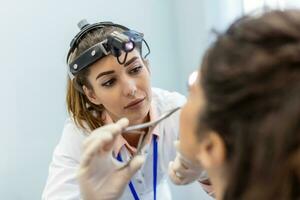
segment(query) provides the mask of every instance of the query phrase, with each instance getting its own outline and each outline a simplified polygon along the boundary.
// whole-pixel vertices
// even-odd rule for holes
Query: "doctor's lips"
[[[139,98],[133,101],[132,101],[124,107],[124,109],[133,108],[138,107],[136,106],[140,106],[140,105],[145,99],[145,97],[141,98]]]

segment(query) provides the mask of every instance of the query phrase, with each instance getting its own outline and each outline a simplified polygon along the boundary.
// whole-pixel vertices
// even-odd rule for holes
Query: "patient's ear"
[[[84,92],[84,93],[89,100],[91,102],[96,105],[100,105],[101,103],[97,97],[96,96],[93,90],[88,88],[84,85],[83,84],[82,88]]]
[[[202,166],[207,169],[212,168],[218,167],[223,165],[225,161],[226,155],[226,150],[224,142],[222,138],[218,134],[214,132],[209,132],[211,133],[206,133],[205,135],[199,144],[198,152],[197,156],[197,160],[199,160]]]

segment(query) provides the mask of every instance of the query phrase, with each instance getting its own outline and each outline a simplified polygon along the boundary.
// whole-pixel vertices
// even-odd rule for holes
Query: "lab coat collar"
[[[133,153],[136,152],[136,148],[130,145],[122,135],[119,135],[113,148],[113,151],[114,155],[118,155],[124,145],[129,151]],[[158,116],[154,105],[152,103],[149,112],[150,121],[156,120]],[[114,122],[113,121],[109,115],[108,113],[104,112],[103,113],[102,119],[103,119],[105,124],[109,124]],[[159,123],[152,131],[152,136],[155,135],[158,137],[159,137]]]

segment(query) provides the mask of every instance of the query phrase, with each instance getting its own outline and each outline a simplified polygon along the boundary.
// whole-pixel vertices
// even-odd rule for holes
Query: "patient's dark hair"
[[[206,54],[201,69],[201,83],[207,103],[205,109],[200,117],[201,123],[206,125],[208,129],[217,132],[225,142],[226,148],[226,160],[229,171],[229,180],[224,195],[224,200],[238,200],[243,199],[259,200],[274,199],[279,200],[300,199],[300,11],[292,10],[285,11],[272,11],[259,16],[249,16],[243,17],[232,24],[224,34],[220,34]],[[199,130],[199,138],[203,137],[203,132]]]

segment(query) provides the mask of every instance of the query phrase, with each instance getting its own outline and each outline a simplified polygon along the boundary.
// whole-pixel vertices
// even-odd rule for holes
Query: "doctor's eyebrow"
[[[133,57],[124,64],[124,67],[126,67],[132,63],[139,58],[136,56]]]
[[[115,72],[114,70],[112,70],[108,71],[102,72],[97,75],[96,80],[102,76],[109,74],[111,74]]]
[[[109,71],[102,72],[97,75],[96,80],[102,76],[114,73],[116,71],[111,70]],[[126,67],[131,64],[139,58],[136,56],[135,56],[133,57],[124,64],[124,67]]]

